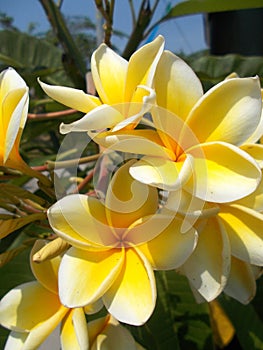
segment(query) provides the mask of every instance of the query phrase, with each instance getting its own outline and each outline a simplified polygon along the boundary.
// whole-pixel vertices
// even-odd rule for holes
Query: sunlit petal
[[[183,224],[183,220],[175,217],[170,222],[164,230],[156,237],[150,241],[138,247],[142,252],[155,270],[164,270],[175,269],[182,265],[192,253],[196,245],[198,236],[196,230],[193,228],[184,233],[181,232]]]
[[[194,164],[195,172],[193,180],[197,197],[207,201],[220,203],[233,201],[241,198],[253,192],[257,187],[261,178],[261,173],[260,169],[254,160],[245,152],[234,146],[233,145],[221,142],[213,142],[202,144],[200,147],[202,149],[204,156],[203,158],[198,158],[200,152],[199,146],[188,151],[194,158]],[[199,154],[195,157],[196,150]]]
[[[93,80],[99,95],[103,103],[110,104],[119,103],[124,102],[124,90],[125,82],[128,66],[128,62],[116,53],[105,44],[101,44],[97,50],[93,54],[91,60],[91,68]]]
[[[89,342],[87,322],[82,308],[78,308],[76,309],[72,309],[67,315],[64,319],[62,324],[61,331],[61,338],[60,336],[61,342],[62,350],[73,350],[89,349]]]
[[[154,157],[146,156],[131,166],[130,171],[132,177],[141,182],[149,185],[161,188],[165,190],[169,190],[174,191],[182,187],[189,179],[193,172],[193,159],[191,155],[187,155],[186,159],[183,161],[174,162],[170,160]]]
[[[199,233],[199,237],[197,245],[194,251],[183,266],[183,270],[193,287],[208,301],[215,299],[220,294],[224,288],[229,274],[230,266],[230,246],[227,235],[221,223],[215,219],[208,219],[208,220],[204,228]]]
[[[65,134],[72,132],[81,132],[91,130],[97,130],[109,128],[122,121],[124,117],[117,109],[108,105],[104,104],[95,108],[87,114],[80,119],[70,124],[66,124],[62,123],[60,126],[60,133]],[[107,118],[104,117],[107,115]]]
[[[84,249],[88,249],[91,247],[97,248],[102,245],[107,246],[115,245],[115,239],[110,228],[107,223],[104,206],[98,199],[84,195],[80,195],[79,194],[66,196],[64,197],[48,209],[48,216],[49,222],[53,230],[61,237],[74,246]]]
[[[191,68],[180,58],[168,51],[165,51],[162,55],[156,70],[155,83],[155,87],[157,94],[157,101],[158,105],[167,109],[179,117],[185,120],[191,109],[203,93],[202,86],[199,80]]]
[[[55,314],[59,312],[61,304],[57,295],[48,291],[37,282],[28,282],[13,289],[6,294],[1,301],[0,306],[0,323],[5,327],[12,330],[21,331],[29,331],[40,324],[49,319]]]
[[[46,94],[53,99],[58,102],[71,108],[75,109],[80,112],[87,113],[101,104],[101,102],[99,98],[92,95],[86,94],[84,91],[68,87],[56,86],[49,85],[38,80],[39,83]]]
[[[5,137],[4,154],[4,163],[9,156],[12,149],[16,141],[18,142],[21,140],[17,140],[18,135],[20,129],[23,129],[26,120],[28,108],[28,88],[27,87],[19,89],[11,91],[6,97],[2,103],[2,117],[3,127],[6,133]]]
[[[121,249],[113,249],[108,251],[94,252],[72,248],[70,248],[68,252],[64,254],[59,271],[59,295],[62,303],[68,307],[79,307],[84,306],[97,300],[105,293],[115,280],[120,272],[123,264],[124,255]]]
[[[235,145],[240,145],[250,137],[257,127],[260,121],[261,115],[261,94],[259,80],[256,76],[256,78],[238,78],[228,79],[223,81],[212,88],[196,103],[187,120],[188,125],[193,130],[200,142],[219,141],[229,142]]]
[[[244,207],[240,205],[233,204],[229,205],[222,205],[218,214],[223,222],[229,237],[232,255],[239,259],[240,259],[254,265],[263,266],[263,215],[249,208]]]
[[[148,261],[142,255],[138,255],[139,252],[131,248],[125,250],[125,261],[118,277],[110,288],[103,297],[104,303],[109,312],[118,320],[125,323],[133,325],[140,325],[145,323],[149,318],[154,310],[156,299],[156,291],[154,275],[151,267]]]
[[[255,295],[256,291],[256,285],[255,278],[252,271],[250,264],[240,260],[232,257],[231,264],[231,269],[227,284],[224,290],[225,293],[235,299],[244,304],[248,304],[252,300]]]

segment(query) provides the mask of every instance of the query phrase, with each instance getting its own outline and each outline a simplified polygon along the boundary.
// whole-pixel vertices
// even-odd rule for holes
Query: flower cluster
[[[95,189],[95,195],[71,194],[60,199],[47,210],[48,221],[55,234],[65,243],[63,254],[38,264],[34,261],[39,250],[49,246],[40,241],[35,244],[31,256],[31,267],[37,281],[19,286],[8,293],[1,302],[0,319],[2,325],[12,330],[5,348],[34,349],[61,323],[61,343],[63,349],[103,349],[102,345],[112,349],[139,349],[129,332],[117,322],[140,326],[149,319],[155,308],[157,294],[154,270],[175,270],[187,277],[197,301],[212,301],[223,292],[245,304],[253,298],[263,262],[263,205],[262,186],[263,146],[257,142],[263,134],[262,93],[258,77],[241,78],[233,74],[204,93],[199,79],[188,65],[173,53],[164,50],[164,40],[160,35],[152,42],[143,46],[126,61],[103,43],[95,52],[91,60],[91,70],[98,97],[72,88],[48,85],[39,81],[42,88],[52,99],[86,114],[82,118],[70,124],[61,124],[60,133],[85,132],[104,152],[118,152],[122,159],[115,167],[109,182]],[[8,129],[3,121],[2,132],[11,143],[0,148],[4,162],[16,144],[16,139],[8,137]],[[109,314],[104,318],[86,324],[85,313],[96,313],[103,305]],[[19,107],[20,115],[24,121],[24,110]],[[102,169],[98,166],[96,170],[100,179]]]

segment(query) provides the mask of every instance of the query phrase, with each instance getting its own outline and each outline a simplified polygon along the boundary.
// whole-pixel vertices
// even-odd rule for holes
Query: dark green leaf
[[[219,12],[232,10],[236,10],[252,8],[259,8],[263,7],[262,0],[190,0],[186,1],[182,1],[173,7],[166,16],[159,21],[164,21],[176,17],[188,15],[200,13]]]
[[[226,297],[221,296],[219,300],[226,313],[233,324],[235,328],[237,337],[241,345],[244,350],[250,349],[257,350],[263,350],[263,324],[256,312],[252,304],[247,305],[243,305],[233,299]]]

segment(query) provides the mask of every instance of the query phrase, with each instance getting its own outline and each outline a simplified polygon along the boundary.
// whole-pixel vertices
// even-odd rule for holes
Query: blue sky
[[[204,36],[203,21],[202,15],[192,15],[170,20],[160,25],[156,34],[162,34],[166,40],[166,48],[178,53],[182,52],[189,54],[197,51],[206,48]],[[29,22],[34,22],[38,24],[37,32],[45,31],[48,27],[48,23],[44,12],[38,0],[0,0],[0,11],[14,18],[14,25],[23,30],[27,30]],[[87,16],[95,21],[96,15],[96,11],[93,0],[63,0],[62,12],[66,15],[83,15]],[[128,0],[116,0],[115,14],[114,19],[114,28],[123,31],[128,34],[131,33],[132,24]],[[165,14],[166,6],[169,4],[175,5],[178,1],[161,0],[156,13],[155,19],[159,18]],[[121,51],[125,44],[125,40],[121,40],[117,38],[113,37],[113,42]],[[134,5],[139,7],[141,0],[134,0]]]

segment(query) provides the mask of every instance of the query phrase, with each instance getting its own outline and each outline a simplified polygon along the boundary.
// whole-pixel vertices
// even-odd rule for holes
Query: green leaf
[[[257,350],[263,350],[263,324],[256,312],[252,304],[247,305],[243,305],[233,299],[226,297],[221,296],[219,299],[221,305],[225,311],[235,328],[237,337],[241,345],[244,350],[250,349]]]
[[[238,74],[240,77],[259,76],[261,80],[261,83],[263,83],[263,57],[257,56],[246,57],[234,54],[227,54],[229,55],[219,56],[204,55],[196,58],[195,55],[188,57],[187,60],[188,63],[197,74],[204,85],[205,89],[206,90],[215,84],[223,80],[230,74],[234,72]]]
[[[11,261],[0,269],[0,278],[1,282],[0,287],[0,297],[4,296],[8,291],[20,284],[31,281],[35,279],[31,271],[29,263],[29,257],[30,249],[27,249],[17,256]],[[9,331],[1,327],[0,328],[0,348],[4,350],[4,345],[7,337],[9,333]]]
[[[176,17],[200,13],[206,13],[227,11],[234,10],[246,9],[251,8],[263,8],[262,0],[189,0],[187,1],[183,1],[174,6],[168,13],[168,14],[161,19],[160,22]]]
[[[28,215],[27,216],[19,218],[4,220],[0,220],[0,237],[1,239],[5,237],[9,234],[22,227],[34,221],[41,220],[45,219],[46,215],[43,213],[38,213],[34,214]]]
[[[186,278],[172,271],[165,272],[166,287],[169,292],[171,300],[170,309],[171,307],[174,317],[174,324],[177,330],[181,348],[183,349],[200,350],[209,350],[213,349],[213,343],[211,326],[210,325],[209,308],[207,303],[198,304],[194,298],[188,282]]]
[[[48,77],[48,82],[54,84],[60,84],[72,85],[72,83],[69,79],[65,79],[66,76],[62,62],[62,50],[49,43],[48,41],[34,37],[24,33],[4,30],[0,32],[0,40],[1,44],[0,49],[0,63],[1,69],[11,66],[17,70],[24,78],[29,86],[38,86],[37,77]]]

